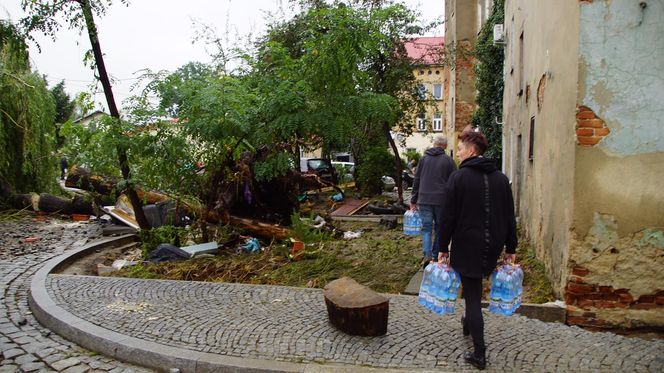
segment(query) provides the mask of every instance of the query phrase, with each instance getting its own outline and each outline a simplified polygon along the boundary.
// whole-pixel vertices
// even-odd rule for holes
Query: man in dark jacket
[[[439,261],[448,262],[448,247],[451,239],[451,251],[449,263],[460,275],[466,307],[466,316],[462,319],[464,335],[472,335],[474,352],[467,352],[464,357],[466,361],[480,369],[484,369],[486,364],[483,322],[481,308],[482,286],[482,278],[491,274],[504,247],[506,252],[504,260],[513,262],[517,245],[516,226],[512,193],[508,179],[502,172],[498,171],[492,161],[481,156],[489,145],[486,139],[481,133],[471,130],[466,130],[459,137],[458,157],[461,161],[458,171],[451,175],[447,184],[447,191],[440,228],[441,232]]]
[[[418,164],[413,183],[412,194],[410,206],[411,210],[419,210],[422,221],[422,231],[423,265],[437,257],[439,245],[439,225],[445,193],[445,185],[450,175],[456,168],[454,161],[444,152],[447,145],[447,139],[441,135],[434,137],[433,147],[427,150]],[[432,246],[432,230],[434,234],[434,241]]]

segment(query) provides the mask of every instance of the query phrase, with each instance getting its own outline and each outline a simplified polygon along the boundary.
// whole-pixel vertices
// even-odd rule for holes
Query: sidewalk
[[[33,312],[43,324],[77,343],[115,358],[161,369],[178,368],[182,371],[218,371],[224,369],[239,371],[354,371],[375,368],[409,371],[473,371],[463,360],[463,352],[472,348],[471,339],[462,337],[460,324],[461,308],[452,316],[435,315],[417,304],[416,296],[391,295],[388,334],[380,337],[353,337],[340,332],[329,324],[321,290],[274,286],[53,275],[48,273],[64,256],[48,263],[36,274],[31,287]],[[664,372],[664,340],[649,341],[606,333],[595,333],[557,323],[546,323],[521,316],[502,317],[485,312],[485,331],[488,348],[488,371],[499,372],[510,371],[623,371]]]

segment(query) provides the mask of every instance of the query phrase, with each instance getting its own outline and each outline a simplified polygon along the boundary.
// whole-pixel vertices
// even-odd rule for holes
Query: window
[[[534,148],[535,128],[535,116],[531,117],[530,126],[529,148],[529,161],[533,161],[534,157]]]
[[[443,99],[442,98],[442,84],[438,83],[437,84],[433,84],[433,98],[437,100]]]
[[[426,86],[423,84],[418,84],[417,90],[418,90],[417,94],[419,99],[422,100],[426,99],[427,91]]]
[[[441,113],[434,113],[433,118],[432,127],[433,125],[433,131],[442,131],[442,117]]]
[[[523,94],[524,70],[524,35],[523,30],[520,35],[519,42],[519,55],[518,70],[519,72],[517,89],[518,91],[517,95],[520,96]]]
[[[418,131],[425,131],[426,129],[425,116],[424,114],[420,114],[417,118],[416,125]]]

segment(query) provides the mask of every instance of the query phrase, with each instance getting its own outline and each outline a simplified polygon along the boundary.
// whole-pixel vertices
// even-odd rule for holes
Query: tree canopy
[[[55,145],[55,128],[54,124],[55,108],[52,96],[46,87],[46,83],[42,77],[30,69],[28,48],[23,37],[14,25],[6,21],[0,20],[0,146],[3,150],[0,154],[0,178],[3,183],[2,189],[6,192],[51,191],[55,186],[58,159],[53,153]]]

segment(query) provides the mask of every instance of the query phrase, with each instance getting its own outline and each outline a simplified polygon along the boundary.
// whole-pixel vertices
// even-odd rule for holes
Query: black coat
[[[446,196],[439,229],[441,233],[440,250],[446,253],[451,239],[450,265],[462,275],[473,278],[478,278],[489,275],[494,269],[504,246],[507,253],[515,253],[517,245],[516,226],[513,197],[508,179],[503,173],[498,171],[492,161],[481,156],[467,159],[461,163],[459,170],[453,173],[448,180]]]
[[[456,170],[456,166],[452,158],[446,155],[443,148],[435,147],[427,150],[422,158],[418,163],[412,189],[411,203],[416,204],[442,205],[444,201],[445,185],[452,172]]]

